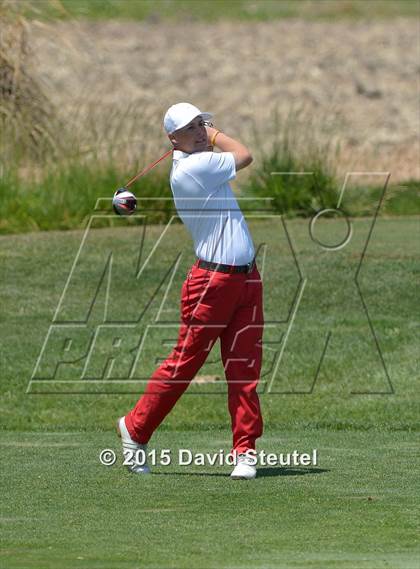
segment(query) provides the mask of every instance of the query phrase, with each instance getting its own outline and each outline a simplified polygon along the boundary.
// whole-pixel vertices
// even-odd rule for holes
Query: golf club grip
[[[144,175],[154,167],[162,160],[168,156],[174,151],[172,149],[168,151],[157,160],[140,172],[126,183],[124,187],[128,188],[136,181],[142,176]]]

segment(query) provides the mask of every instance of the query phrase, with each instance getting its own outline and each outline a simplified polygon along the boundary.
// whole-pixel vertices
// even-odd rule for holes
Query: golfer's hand
[[[217,132],[217,129],[213,127],[207,126],[206,127],[208,142],[207,151],[213,151],[213,147],[211,144],[211,140],[215,132]]]
[[[243,169],[251,163],[253,159],[251,154],[247,147],[238,141],[230,137],[223,132],[213,127],[206,126],[208,141],[208,146],[207,150],[212,151],[211,142],[217,133],[219,132],[214,145],[223,152],[229,152],[233,154],[235,162],[236,171]]]

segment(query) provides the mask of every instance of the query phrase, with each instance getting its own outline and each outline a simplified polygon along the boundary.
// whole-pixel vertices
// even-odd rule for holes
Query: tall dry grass
[[[38,8],[35,1],[23,2],[0,0],[0,233],[56,229],[79,228],[92,213],[98,198],[112,197],[114,191],[156,154],[156,141],[144,133],[153,132],[154,111],[138,104],[134,101],[123,108],[119,106],[108,107],[98,104],[98,93],[75,93],[73,109],[64,113],[54,105],[38,75],[31,45],[30,23],[25,14]],[[168,196],[168,163],[142,180],[141,193],[144,197]],[[161,222],[168,214],[158,212],[154,219]],[[55,41],[61,41],[56,34]]]
[[[57,135],[57,126],[56,111],[52,103],[45,94],[33,66],[31,49],[28,32],[29,24],[25,16],[26,4],[9,0],[0,0],[0,154],[2,163],[24,159],[39,159],[47,153],[54,155],[59,147],[59,139]]]

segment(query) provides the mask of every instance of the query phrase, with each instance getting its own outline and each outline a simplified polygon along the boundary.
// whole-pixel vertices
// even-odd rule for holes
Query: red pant
[[[132,438],[140,443],[147,443],[154,431],[170,411],[204,363],[214,343],[220,337],[222,359],[228,386],[228,403],[233,435],[233,448],[237,453],[255,448],[255,440],[262,435],[262,420],[258,395],[256,390],[261,368],[262,353],[263,315],[263,294],[261,277],[256,267],[249,273],[228,274],[198,268],[196,262],[191,269],[182,287],[181,300],[181,323],[177,344],[170,355],[153,374],[136,406],[125,418],[128,430]]]

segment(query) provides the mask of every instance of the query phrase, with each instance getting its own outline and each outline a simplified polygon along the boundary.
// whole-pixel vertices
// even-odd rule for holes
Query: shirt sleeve
[[[236,174],[236,168],[234,156],[231,152],[223,152],[219,153],[211,152],[201,152],[194,156],[188,171],[202,186],[209,189],[217,187],[235,178]]]

